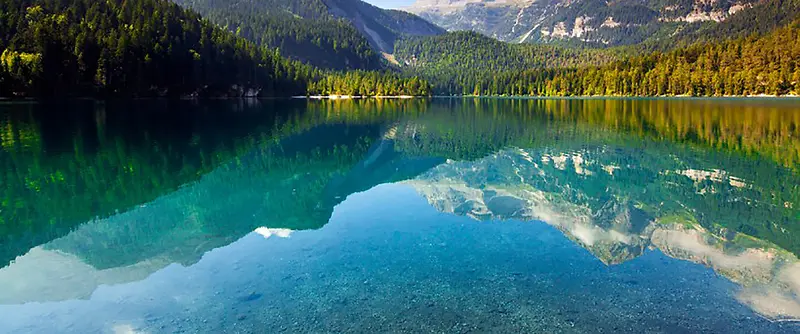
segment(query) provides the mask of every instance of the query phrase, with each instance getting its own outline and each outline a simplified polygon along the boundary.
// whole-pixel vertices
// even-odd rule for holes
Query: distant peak
[[[441,12],[450,12],[459,10],[471,4],[482,4],[486,6],[505,7],[523,7],[534,1],[532,0],[417,0],[414,4],[402,9],[415,12],[435,10]]]

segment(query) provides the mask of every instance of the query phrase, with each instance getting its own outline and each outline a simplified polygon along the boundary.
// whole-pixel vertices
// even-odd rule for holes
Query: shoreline
[[[293,99],[313,99],[320,100],[324,99],[333,100],[363,99],[369,98],[384,99],[402,99],[425,98],[428,96],[399,95],[386,96],[382,95],[371,96],[347,95],[311,95],[309,96],[292,96]]]
[[[800,95],[793,94],[779,95],[757,94],[759,95],[733,95],[711,96],[674,95],[586,95],[564,96],[528,95],[434,95],[431,97],[442,98],[446,97],[449,98],[512,98],[523,99],[521,98],[538,99],[626,99],[639,98],[662,99],[723,99],[736,98],[743,99],[776,98],[799,99]]]

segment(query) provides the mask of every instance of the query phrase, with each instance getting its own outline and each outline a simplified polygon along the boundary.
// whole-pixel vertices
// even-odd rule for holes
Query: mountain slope
[[[328,7],[331,14],[337,17],[346,19],[362,32],[380,52],[392,53],[395,41],[403,35],[416,36],[429,36],[444,33],[443,29],[414,15],[405,12],[394,10],[384,10],[359,0],[322,0]]]
[[[553,14],[561,0],[545,0],[537,3],[531,0],[498,0],[494,1],[474,0],[417,0],[414,4],[404,9],[449,30],[472,30],[505,41],[512,41],[522,36],[535,25],[548,15]]]
[[[272,48],[279,48],[282,55],[320,67],[340,70],[351,69],[374,69],[380,67],[380,60],[378,55],[357,29],[346,21],[337,19],[328,14],[328,8],[320,1],[315,0],[305,1],[265,0],[252,1],[242,0],[175,0],[178,4],[197,11],[210,20],[255,43]]]
[[[579,49],[559,47],[551,45],[513,44],[500,41],[474,32],[459,31],[437,36],[407,37],[402,39],[396,44],[394,56],[407,73],[415,73],[436,83],[439,93],[473,94],[472,87],[459,87],[458,81],[471,80],[492,76],[497,73],[509,71],[517,71],[534,68],[543,69],[597,65],[605,64],[615,59],[615,55],[604,50]]]
[[[459,31],[437,36],[413,37],[405,38],[398,42],[395,48],[395,55],[397,59],[403,61],[406,66],[422,68],[433,66],[446,67],[461,71],[503,71],[512,69],[541,68],[572,67],[580,65],[601,64],[611,59],[609,53],[598,50],[584,50],[545,45],[514,44],[502,42],[475,32]]]
[[[748,31],[765,32],[769,29],[787,24],[800,13],[797,9],[796,0],[651,0],[647,1],[629,0],[612,1],[598,0],[546,0],[542,1],[520,0],[420,0],[406,9],[450,30],[474,30],[504,41],[529,42],[543,42],[574,41],[599,45],[628,45],[650,40],[670,40],[677,35],[685,35],[700,31],[712,31],[721,37],[728,37],[738,29],[723,27],[719,29],[713,28],[729,20],[738,21],[733,25],[746,26]],[[706,33],[698,33],[693,36],[701,36]]]
[[[258,44],[273,48],[280,48],[282,55],[320,67],[340,70],[349,69],[376,69],[381,67],[379,52],[392,53],[395,41],[400,35],[432,35],[442,33],[442,29],[415,16],[404,12],[381,9],[357,0],[175,0],[181,5],[196,10],[214,22]]]
[[[682,44],[689,44],[701,40],[709,40],[742,37],[754,34],[768,34],[773,30],[790,24],[800,17],[800,0],[768,0],[755,4],[752,9],[740,11],[718,24],[694,24],[676,32],[673,37],[660,41],[649,40],[648,42],[659,46],[659,42],[663,44],[674,44],[675,40]]]

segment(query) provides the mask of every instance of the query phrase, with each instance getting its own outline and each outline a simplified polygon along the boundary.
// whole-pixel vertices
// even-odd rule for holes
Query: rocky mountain
[[[504,41],[515,42],[551,42],[568,40],[603,45],[619,45],[639,43],[648,40],[657,40],[692,31],[701,30],[727,20],[754,7],[762,7],[755,12],[770,12],[771,7],[784,8],[776,13],[796,13],[797,7],[794,1],[774,0],[763,1],[755,0],[663,0],[659,1],[627,0],[613,1],[593,0],[420,0],[405,9],[450,30],[473,30]],[[779,18],[760,20],[748,19],[749,23],[770,25]]]
[[[419,0],[409,7],[404,9],[449,30],[473,30],[504,41],[527,40],[528,35],[534,31],[534,26],[541,25],[542,21],[555,12],[562,0],[546,0],[538,2],[530,0],[501,0],[495,1],[473,0]]]

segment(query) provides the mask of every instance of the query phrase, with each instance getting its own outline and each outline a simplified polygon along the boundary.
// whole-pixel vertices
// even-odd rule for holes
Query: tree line
[[[428,96],[432,94],[430,85],[425,81],[416,76],[407,77],[401,74],[388,71],[383,72],[369,71],[352,71],[344,73],[333,73],[324,77],[323,79],[310,83],[308,91],[312,95],[338,95],[361,96],[396,96],[400,95],[419,96]]]

